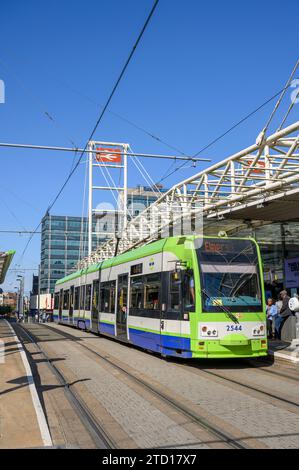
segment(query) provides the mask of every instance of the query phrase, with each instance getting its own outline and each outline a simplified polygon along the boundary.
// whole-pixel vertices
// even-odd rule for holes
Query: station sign
[[[97,147],[96,150],[96,159],[99,163],[103,162],[108,163],[121,163],[122,161],[122,150],[119,148],[111,148]]]
[[[286,287],[289,288],[295,287],[299,287],[299,257],[295,257],[297,258],[287,259],[285,261],[285,277]]]

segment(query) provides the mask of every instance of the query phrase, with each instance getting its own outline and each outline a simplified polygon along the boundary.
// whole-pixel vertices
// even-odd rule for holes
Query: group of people
[[[35,322],[38,323],[45,323],[49,321],[50,321],[50,314],[44,311],[43,312],[37,313],[35,315]]]
[[[286,290],[280,292],[277,302],[272,298],[268,298],[267,301],[266,311],[267,317],[267,321],[268,339],[281,339],[281,332],[283,325],[287,318],[293,314],[289,307],[289,302],[290,298]]]

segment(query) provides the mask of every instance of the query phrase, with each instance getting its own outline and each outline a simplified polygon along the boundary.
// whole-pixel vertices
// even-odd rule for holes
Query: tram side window
[[[74,310],[78,310],[79,308],[79,303],[80,291],[80,287],[75,287],[75,295],[74,306]]]
[[[62,310],[63,306],[63,289],[60,289],[59,296],[59,310]]]
[[[89,285],[86,285],[86,289],[85,293],[86,291],[85,306],[85,310],[89,311],[90,310],[91,298],[91,284],[87,284]]]
[[[160,298],[159,293],[161,290],[161,275],[159,274],[153,274],[151,275],[147,275],[145,279],[144,286],[144,308],[146,309],[155,310],[160,309]]]
[[[169,302],[170,310],[179,311],[180,309],[180,284],[181,286],[179,273],[175,271],[171,271],[173,272],[170,272],[169,291]]]
[[[84,310],[85,298],[85,285],[82,285],[80,288],[80,310]]]
[[[57,292],[55,293],[54,302],[54,308],[56,311],[59,307],[59,293]]]
[[[138,277],[131,278],[131,293],[130,304],[130,308],[137,309],[142,309],[143,305],[143,280],[142,276],[138,276]]]
[[[114,281],[108,281],[110,282],[105,282],[101,283],[100,292],[100,308],[101,312],[108,313],[115,313],[115,294],[116,282]]]
[[[69,290],[65,290],[63,294],[63,308],[64,310],[68,310],[69,308]]]
[[[92,309],[93,311],[97,311],[98,310],[99,294],[99,280],[95,280],[97,281],[93,281],[93,285],[92,302]]]

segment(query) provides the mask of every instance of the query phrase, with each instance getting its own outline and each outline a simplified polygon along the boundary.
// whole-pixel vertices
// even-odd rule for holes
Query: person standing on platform
[[[281,331],[284,323],[288,317],[292,315],[292,313],[288,305],[290,298],[286,290],[284,290],[280,292],[280,297],[282,301],[282,305],[279,313],[276,318],[275,324],[275,328],[278,339],[281,339]]]
[[[268,338],[270,339],[274,339],[275,337],[275,321],[278,314],[278,310],[277,307],[272,298],[268,298],[267,303],[266,310],[267,320],[267,324]]]

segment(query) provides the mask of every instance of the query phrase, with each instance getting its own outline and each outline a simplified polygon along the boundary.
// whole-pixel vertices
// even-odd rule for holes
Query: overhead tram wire
[[[12,74],[19,85],[31,98],[31,99],[37,106],[37,107],[41,113],[47,120],[51,121],[54,126],[56,126],[68,141],[76,148],[77,146],[74,141],[70,136],[66,134],[66,130],[61,124],[50,112],[46,110],[44,104],[40,99],[18,76],[15,72],[10,66],[8,66],[6,62],[4,62],[2,57],[0,57],[0,62],[8,71],[8,73]]]
[[[149,136],[149,137],[172,150],[176,151],[178,153],[183,156],[187,156],[187,154],[182,150],[166,141],[149,130],[146,129],[138,124],[114,111],[108,108],[107,112],[112,115],[125,122],[131,126]],[[85,94],[65,83],[65,86],[69,89],[74,93],[95,105],[100,106],[95,100]]]
[[[268,104],[288,89],[292,85],[289,82],[287,85],[274,95],[243,118],[236,123],[223,133],[221,134],[206,145],[193,155],[194,159],[196,157],[209,148],[228,134],[244,122],[251,117]],[[159,180],[157,184],[161,183],[163,181],[182,168],[186,165],[188,161],[186,161],[176,168],[171,172],[166,174]]]
[[[54,205],[62,193],[67,184],[78,167],[88,146],[89,141],[91,141],[106,111],[117,89],[134,54],[147,27],[150,21],[159,2],[159,0],[155,0],[154,4],[141,30],[125,63],[118,78],[115,83],[106,103],[85,145],[84,149],[81,153],[79,158],[76,164],[70,172],[68,176],[62,186],[53,200],[48,207],[46,213],[48,213]],[[30,243],[32,236],[31,236],[28,241],[22,253],[21,258],[22,259]],[[40,228],[41,222],[37,225],[36,231]]]

